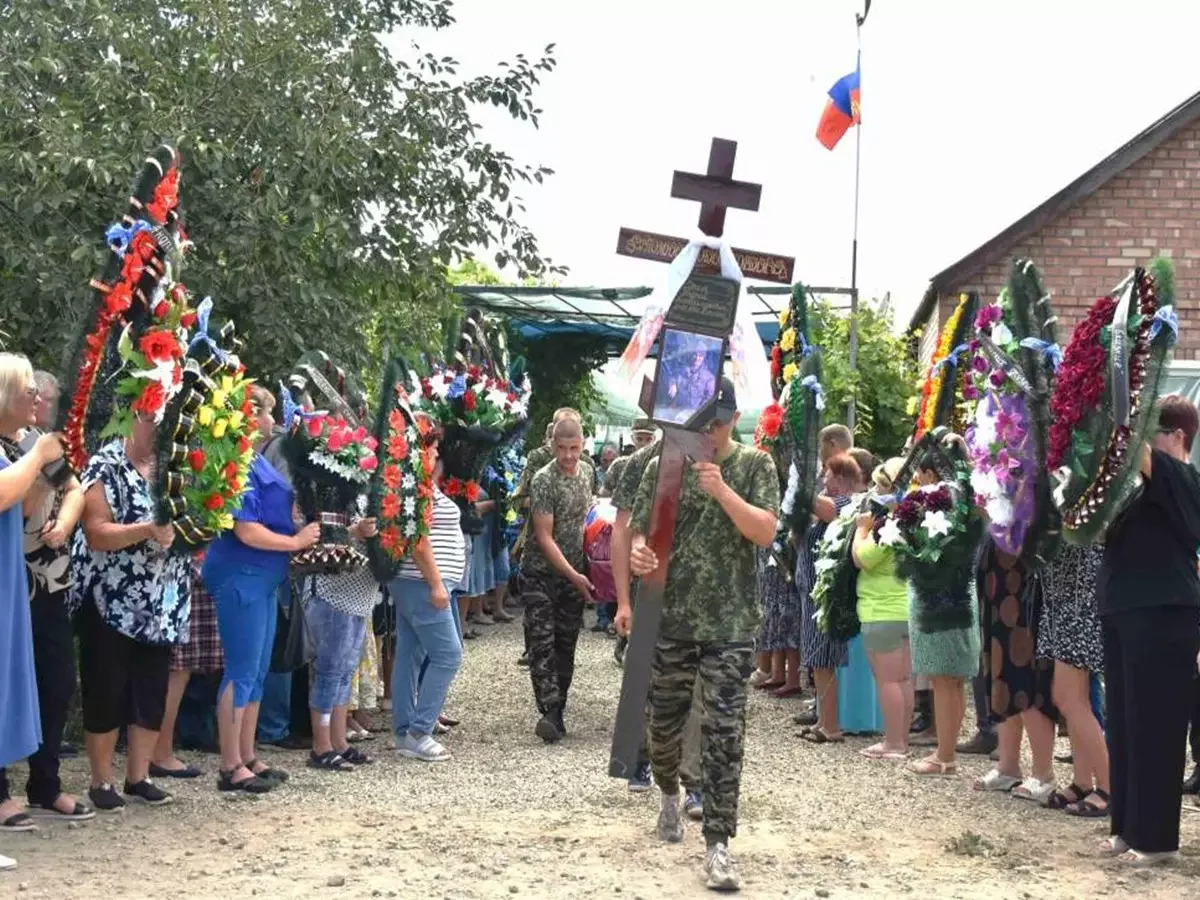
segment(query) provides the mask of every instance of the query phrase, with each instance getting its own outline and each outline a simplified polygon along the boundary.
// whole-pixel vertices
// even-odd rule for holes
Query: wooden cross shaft
[[[658,558],[658,567],[654,572],[642,578],[637,586],[632,627],[625,656],[624,669],[610,755],[609,775],[618,778],[631,778],[635,772],[644,731],[646,706],[652,679],[653,664],[663,610],[663,598],[685,469],[692,461],[711,462],[716,453],[708,435],[668,427],[664,428],[646,543]]]

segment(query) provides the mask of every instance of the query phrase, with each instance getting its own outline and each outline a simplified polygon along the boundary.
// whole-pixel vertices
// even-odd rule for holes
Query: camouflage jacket
[[[625,456],[616,458],[611,462],[607,471],[605,472],[601,489],[601,496],[612,497],[620,480],[621,473],[629,462],[630,457]]]
[[[761,621],[756,546],[744,536],[718,503],[699,488],[697,477],[689,468],[685,473],[666,580],[660,637],[671,639],[701,642],[751,641],[758,637]],[[734,492],[752,506],[775,513],[780,503],[779,479],[770,455],[736,443],[728,456],[720,463],[723,479]],[[659,460],[655,459],[646,468],[633,509],[632,528],[639,533],[647,534]]]
[[[565,475],[555,460],[544,466],[532,478],[530,489],[530,521],[539,514],[553,515],[553,540],[569,563],[579,572],[585,572],[586,561],[583,545],[583,535],[585,520],[592,501],[593,471],[580,460],[574,475]],[[546,558],[531,529],[522,563],[523,571],[532,574],[559,574]]]
[[[646,470],[651,460],[657,458],[661,444],[660,439],[634,452],[628,460],[613,491],[612,500],[614,507],[618,510],[632,511],[639,492],[639,488]]]

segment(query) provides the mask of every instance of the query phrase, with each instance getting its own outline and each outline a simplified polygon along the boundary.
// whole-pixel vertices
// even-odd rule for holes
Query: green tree
[[[858,372],[852,372],[849,363],[849,317],[826,301],[818,301],[810,307],[810,329],[813,343],[821,348],[824,368],[823,380],[827,398],[826,421],[843,421],[852,393],[857,388],[855,441],[882,458],[897,455],[912,432],[912,418],[907,409],[912,380],[908,348],[904,338],[894,333],[894,313],[889,300],[861,301],[858,308]]]
[[[159,141],[176,142],[184,161],[181,201],[188,230],[195,242],[183,279],[196,293],[213,295],[218,318],[232,317],[247,340],[246,363],[257,376],[279,375],[305,349],[319,346],[370,377],[378,373],[384,351],[433,345],[441,315],[451,302],[445,268],[482,246],[520,279],[560,271],[541,256],[534,236],[519,222],[518,186],[541,181],[551,170],[519,163],[479,137],[475,113],[480,106],[495,106],[536,127],[540,111],[532,98],[540,77],[554,68],[553,44],[536,60],[519,56],[492,74],[461,78],[455,60],[418,51],[394,56],[383,41],[419,27],[451,27],[451,0],[60,0],[0,5],[0,325],[41,365],[54,366],[89,297],[87,282],[103,265],[103,230],[118,216],[140,159]],[[54,328],[45,327],[50,309],[62,316]]]

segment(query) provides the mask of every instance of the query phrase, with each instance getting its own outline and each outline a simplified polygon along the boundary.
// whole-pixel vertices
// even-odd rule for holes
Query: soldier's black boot
[[[542,716],[535,727],[535,734],[547,744],[558,742],[563,737],[563,733],[560,729],[561,712],[552,708]]]

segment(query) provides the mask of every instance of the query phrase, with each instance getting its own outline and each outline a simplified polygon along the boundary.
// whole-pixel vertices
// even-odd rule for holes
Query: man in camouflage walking
[[[732,381],[722,377],[718,394],[718,418],[710,429],[716,452],[714,463],[694,463],[685,474],[667,570],[662,617],[650,692],[650,752],[654,778],[663,795],[657,830],[662,841],[680,842],[684,831],[680,807],[680,767],[684,729],[692,703],[694,685],[699,679],[702,702],[701,747],[703,830],[706,842],[705,873],[708,888],[735,891],[741,886],[729,855],[728,842],[736,833],[748,679],[753,669],[754,641],[760,627],[756,548],[769,546],[775,535],[780,498],[777,472],[770,455],[732,441],[738,417]],[[632,517],[633,536],[630,569],[638,577],[654,572],[660,562],[646,543],[659,459],[653,459],[642,478]]]
[[[537,708],[541,716],[534,732],[549,744],[565,736],[564,714],[569,688],[573,677],[576,646],[582,622],[585,603],[591,599],[593,587],[584,573],[586,562],[583,547],[584,522],[592,500],[593,474],[580,460],[582,449],[582,431],[579,421],[569,418],[558,421],[553,430],[554,460],[535,474],[530,482],[530,513],[534,532],[522,559],[525,607],[525,630],[531,677]]]

